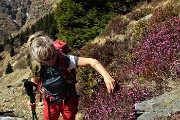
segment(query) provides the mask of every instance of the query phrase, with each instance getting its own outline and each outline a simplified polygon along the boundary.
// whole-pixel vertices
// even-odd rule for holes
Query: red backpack
[[[65,62],[65,59],[61,59],[63,60],[60,62],[60,72],[63,73],[64,77],[65,76],[69,83],[74,83],[75,81],[73,80],[75,80],[74,76],[75,78],[75,69],[73,69],[70,71],[67,70]],[[68,44],[64,42],[59,40],[55,40],[54,42],[53,40],[53,44],[55,48],[60,54],[62,58],[64,58],[64,54],[68,54],[69,52]]]
[[[68,44],[65,42],[59,40],[55,40],[54,42],[53,40],[53,44],[56,49],[61,49],[63,53],[68,54],[69,52]]]

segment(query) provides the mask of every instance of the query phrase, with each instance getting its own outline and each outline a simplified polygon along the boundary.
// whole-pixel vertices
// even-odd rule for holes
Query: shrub
[[[179,9],[178,5],[172,4],[174,3],[170,3],[164,7],[157,8],[154,12],[153,16],[151,17],[149,21],[149,25],[147,29],[148,38],[143,41],[135,50],[134,54],[132,55],[136,57],[132,59],[132,63],[134,66],[134,71],[141,76],[142,76],[151,80],[161,81],[166,79],[170,77],[174,74],[174,75],[178,76],[179,72],[178,73],[179,63],[179,59],[178,52],[180,48],[179,49],[180,34],[179,29],[180,31],[180,20],[178,16]]]
[[[0,52],[3,52],[4,50],[3,44],[0,44]]]
[[[174,3],[170,3],[164,7],[160,7],[155,10],[152,17],[150,18],[149,23],[149,25],[151,26],[147,27],[147,30],[148,34],[155,34],[162,28],[164,24],[163,22],[167,21],[171,18],[177,16],[178,16],[179,12],[180,14],[180,8],[179,10],[180,5],[177,4],[177,5]]]
[[[136,20],[136,21],[146,16],[147,15],[152,13],[153,11],[153,7],[145,7],[143,8],[138,9],[131,11],[133,12],[128,13],[127,16],[128,17],[132,20]]]
[[[9,52],[11,57],[12,57],[16,54],[14,50],[14,48],[11,44],[10,51]]]
[[[87,119],[94,120],[112,119],[116,119],[118,118],[122,120],[127,119],[135,119],[134,103],[138,102],[145,99],[146,94],[147,96],[147,91],[145,87],[141,87],[137,82],[138,80],[134,81],[130,86],[126,85],[121,85],[123,84],[129,82],[132,78],[133,77],[128,75],[131,73],[131,69],[128,65],[127,67],[129,61],[127,55],[128,51],[126,45],[126,41],[125,41],[121,43],[115,41],[111,41],[107,40],[107,41],[104,45],[92,44],[88,44],[82,48],[80,52],[80,56],[84,56],[96,58],[98,60],[102,63],[117,81],[120,86],[115,93],[111,96],[108,94],[102,77],[94,71],[93,73],[91,70],[85,69],[81,69],[78,73],[78,80],[83,81],[83,92],[82,90],[80,94],[81,96],[79,108],[83,110],[81,111],[86,114],[85,115],[84,119],[89,120]],[[97,82],[91,82],[96,86],[90,87],[90,80],[88,84],[87,81],[90,78],[94,78],[92,79]],[[91,91],[90,94],[86,91]],[[121,71],[123,73],[118,73]],[[87,74],[92,74],[90,75]]]
[[[13,68],[9,62],[8,62],[5,72],[5,74],[8,74],[13,72]]]
[[[86,96],[82,102],[84,102],[88,100],[90,100],[90,102],[86,102],[86,106],[84,110],[85,115],[84,118],[84,119],[89,120],[103,120],[112,119],[114,120],[118,118],[120,120],[130,120],[135,119],[135,110],[134,103],[142,101],[147,94],[146,89],[142,87],[138,87],[137,83],[135,82],[131,85],[133,86],[120,86],[118,87],[116,92],[112,95],[109,95],[107,92],[106,88],[101,85],[96,92],[96,94],[93,94],[92,97],[90,97]]]
[[[138,45],[143,42],[144,39],[147,39],[147,34],[146,29],[148,25],[148,24],[147,20],[142,20],[138,21],[138,23],[133,27],[135,28],[132,28],[131,42],[134,43],[131,45],[135,45],[131,47],[136,47]]]
[[[120,34],[124,34],[125,32],[126,27],[128,24],[130,20],[128,19],[126,19],[120,16],[116,16],[118,17],[112,18],[114,19],[110,21],[107,27],[103,33],[102,32],[102,36],[111,36],[113,34],[117,35]]]
[[[83,90],[82,92],[81,90],[79,91],[83,96],[84,92],[89,95],[92,95],[90,94],[94,93],[94,91],[96,88],[98,84],[98,81],[97,76],[98,76],[94,69],[90,68],[92,69],[84,68],[82,68],[78,70],[77,75],[77,79],[80,84],[81,82],[81,85],[80,85]]]
[[[94,44],[88,44],[82,48],[79,53],[81,54],[78,56],[82,56],[94,58],[98,60],[99,60],[106,68],[108,64],[112,62],[112,57],[114,56],[112,50],[113,52],[113,48],[111,46],[112,44],[107,45],[106,47],[104,46],[103,46],[96,44],[92,45]],[[81,69],[78,71],[77,78],[79,82],[80,80],[83,84],[82,86],[86,87],[86,90],[88,94],[91,93],[89,94],[93,93],[94,90],[97,86],[99,81],[101,81],[100,78],[103,78],[93,69],[83,68],[85,69]]]
[[[134,54],[136,57],[136,59],[133,59],[133,63],[135,68],[136,73],[141,74],[145,77],[152,79],[158,79],[156,78],[163,79],[163,80],[169,78],[171,74],[171,67],[175,65],[178,65],[179,61],[178,51],[180,50],[179,42],[180,40],[180,18],[176,17],[170,19],[168,19],[161,24],[162,26],[157,29],[156,32],[157,33],[151,33],[152,31],[147,34],[149,34],[148,39],[139,46],[136,50]],[[177,72],[179,71],[177,70],[176,70]]]
[[[0,57],[0,61],[4,59],[1,55]]]

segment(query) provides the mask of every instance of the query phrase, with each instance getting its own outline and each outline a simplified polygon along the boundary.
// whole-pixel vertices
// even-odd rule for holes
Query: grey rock
[[[152,120],[158,117],[163,116],[170,116],[170,115],[179,111],[180,111],[180,89],[179,89],[172,91],[156,97],[146,101],[140,102],[142,103],[137,103],[135,104],[135,108],[137,112],[137,114],[143,114],[141,115],[136,119],[139,120]]]
[[[152,16],[152,14],[148,14],[150,15],[146,15],[144,18],[147,20],[151,18]]]
[[[12,117],[6,117],[0,116],[0,120],[26,120],[24,118]]]

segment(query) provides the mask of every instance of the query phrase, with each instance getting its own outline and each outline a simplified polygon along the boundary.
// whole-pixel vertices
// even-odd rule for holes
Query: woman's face
[[[57,56],[56,52],[55,54],[54,52],[53,54],[48,57],[48,58],[41,60],[44,64],[51,66],[56,64]]]

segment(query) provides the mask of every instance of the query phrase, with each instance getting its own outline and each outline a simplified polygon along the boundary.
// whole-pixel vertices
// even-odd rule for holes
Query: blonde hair
[[[40,61],[47,58],[53,54],[55,53],[55,49],[53,45],[53,40],[49,37],[42,31],[39,31],[35,33],[30,36],[27,43],[28,43],[28,48],[30,52],[31,56],[38,60],[40,60]]]

